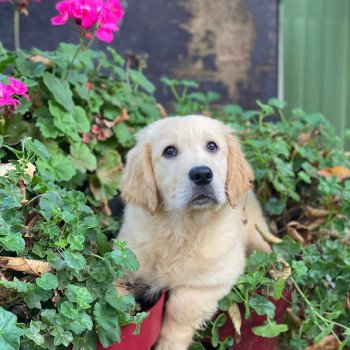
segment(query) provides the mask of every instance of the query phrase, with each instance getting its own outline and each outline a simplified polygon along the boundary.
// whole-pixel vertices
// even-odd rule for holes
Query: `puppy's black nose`
[[[197,186],[202,186],[207,185],[212,181],[213,177],[213,173],[211,169],[209,167],[205,166],[200,166],[192,168],[189,172],[189,176],[190,180],[194,182]]]

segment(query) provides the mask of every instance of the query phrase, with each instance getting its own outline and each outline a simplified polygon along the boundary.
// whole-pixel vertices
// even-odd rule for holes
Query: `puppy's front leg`
[[[155,350],[186,350],[191,343],[195,331],[214,315],[217,309],[217,302],[229,292],[230,286],[207,287],[199,288],[181,286],[172,290],[168,301],[167,301],[165,313],[160,336],[155,346]]]

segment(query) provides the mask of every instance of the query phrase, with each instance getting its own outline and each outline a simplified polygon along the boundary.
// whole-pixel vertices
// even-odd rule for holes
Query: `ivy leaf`
[[[71,250],[67,250],[63,253],[64,255],[65,260],[67,264],[67,265],[73,269],[82,270],[86,265],[86,261],[83,255],[77,252],[69,251]]]
[[[136,257],[134,253],[129,249],[127,248],[122,249],[124,250],[115,250],[111,252],[105,254],[105,258],[112,261],[117,265],[119,265],[125,268],[130,271],[137,271],[139,265]]]
[[[73,341],[73,337],[71,332],[67,331],[64,330],[63,327],[59,326],[54,326],[54,328],[50,333],[54,338],[54,345],[56,345],[57,346],[62,344],[63,345],[67,347],[68,347],[71,342]]]
[[[17,317],[12,313],[7,311],[0,307],[0,349],[7,350],[15,350],[19,349],[20,343],[20,338],[23,333],[23,330],[17,327]]]
[[[22,232],[13,232],[8,226],[10,225],[4,225],[2,228],[0,225],[0,235],[2,235],[7,234],[3,237],[0,237],[0,244],[4,246],[6,250],[10,251],[14,251],[18,253],[24,252],[23,251],[25,247],[25,242],[22,236]],[[5,229],[10,229],[8,230]]]
[[[0,284],[6,288],[11,288],[16,289],[17,292],[27,292],[28,290],[28,286],[31,286],[31,284],[24,282],[20,281],[16,276],[15,278],[14,276],[13,281],[1,281]]]
[[[40,331],[46,329],[46,325],[45,325],[40,321],[31,321],[30,326],[30,327],[26,329],[25,334],[26,337],[32,340],[38,345],[42,345],[45,341],[44,337],[40,334]]]
[[[293,261],[292,264],[292,275],[296,282],[298,283],[302,283],[306,281],[307,277],[308,269],[304,261]]]
[[[43,80],[46,86],[54,96],[56,102],[58,103],[64,108],[68,111],[72,111],[74,107],[74,103],[72,97],[72,93],[68,83],[67,82],[57,78],[52,73],[46,72],[43,76]]]
[[[263,315],[265,314],[272,318],[275,316],[275,305],[271,302],[265,297],[261,295],[258,294],[251,297],[250,298],[248,303],[250,307],[254,309],[259,315]]]
[[[269,320],[265,321],[264,326],[260,326],[252,328],[252,332],[256,335],[268,338],[273,338],[284,332],[288,331],[288,326],[285,324],[276,324],[276,322],[272,320],[273,321]]]
[[[69,326],[72,331],[76,334],[80,334],[84,331],[87,330],[91,330],[93,327],[93,323],[91,318],[87,313],[83,312],[81,313],[79,313],[75,318],[73,322],[71,322]]]
[[[86,309],[91,308],[89,304],[93,302],[95,299],[93,296],[86,287],[80,287],[75,285],[69,284],[67,287],[66,294],[67,298],[72,302],[74,302],[78,304],[80,308]]]
[[[73,250],[82,250],[84,246],[83,244],[85,240],[85,237],[81,235],[76,234],[71,233],[73,234],[69,234],[67,238],[67,242],[70,244],[70,248]]]
[[[81,172],[84,173],[88,170],[91,171],[95,170],[97,165],[97,161],[95,156],[91,151],[87,145],[80,142],[81,143],[74,143],[70,148],[70,154],[72,154],[68,157],[70,158],[74,167]]]
[[[49,272],[46,272],[40,277],[36,279],[36,284],[40,287],[45,290],[50,290],[54,289],[58,287],[58,280],[57,276]]]

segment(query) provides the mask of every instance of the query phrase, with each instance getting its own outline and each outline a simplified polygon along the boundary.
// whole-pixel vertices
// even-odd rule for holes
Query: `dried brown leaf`
[[[339,343],[335,336],[332,334],[331,334],[327,336],[320,341],[309,346],[304,349],[305,350],[334,350],[338,349],[339,345]]]
[[[322,177],[336,177],[341,180],[344,180],[350,178],[350,169],[346,168],[342,166],[337,166],[335,167],[325,168],[318,171],[318,175]]]
[[[162,118],[164,118],[168,117],[168,114],[166,110],[162,104],[161,103],[157,103],[156,106],[157,107]]]
[[[237,344],[240,342],[241,336],[241,330],[242,320],[241,316],[240,311],[237,304],[235,303],[234,302],[228,310],[228,314],[231,320],[235,330],[236,335],[235,339]]]
[[[319,130],[317,129],[313,129],[311,132],[305,133],[300,134],[297,140],[297,144],[300,145],[302,145],[308,142],[313,139],[313,138],[319,134]]]
[[[120,115],[115,118],[113,122],[112,126],[116,125],[124,121],[125,121],[129,120],[129,116],[126,108],[123,108]]]
[[[281,243],[282,241],[283,240],[275,236],[270,232],[265,232],[262,230],[256,225],[255,226],[256,230],[260,233],[265,241],[269,243]]]
[[[7,269],[27,273],[33,275],[40,275],[46,272],[51,271],[51,267],[48,262],[38,260],[34,260],[17,257],[0,257],[0,268]]]
[[[50,66],[54,63],[51,60],[43,56],[39,55],[34,55],[29,58],[29,61],[33,62],[40,63],[44,64],[46,66]]]
[[[323,209],[315,208],[311,206],[306,205],[304,209],[305,213],[305,215],[309,218],[320,218],[327,217],[329,214],[329,210]]]

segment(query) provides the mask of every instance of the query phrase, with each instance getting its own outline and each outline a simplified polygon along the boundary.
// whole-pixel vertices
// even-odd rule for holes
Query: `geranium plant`
[[[123,12],[118,0],[100,1],[63,1],[57,4],[59,15],[52,19],[53,24],[62,24],[72,20],[77,26],[80,39],[80,45],[61,44],[56,51],[46,52],[35,49],[30,52],[22,51],[12,52],[0,49],[0,78],[1,86],[7,86],[9,74],[27,85],[30,101],[23,100],[18,108],[10,108],[7,113],[2,113],[2,122],[0,132],[7,144],[16,145],[24,135],[32,136],[42,141],[52,153],[52,157],[48,163],[38,163],[38,169],[50,171],[58,182],[70,188],[79,188],[86,192],[91,203],[102,208],[109,213],[107,203],[116,193],[124,153],[133,143],[133,133],[160,116],[153,94],[155,87],[139,70],[130,68],[123,58],[118,55],[112,48],[108,48],[109,53],[91,50],[89,47],[95,37],[105,41],[110,41],[118,27],[118,21],[122,18]],[[12,106],[18,106],[17,100],[11,100]]]
[[[119,296],[113,282],[127,271],[136,270],[138,265],[135,255],[127,248],[125,242],[113,240],[110,244],[101,230],[101,223],[87,204],[87,200],[83,193],[74,190],[69,191],[58,186],[51,174],[44,169],[37,171],[34,164],[49,163],[51,156],[43,144],[38,141],[25,138],[21,143],[21,148],[16,150],[9,146],[0,144],[12,153],[7,158],[8,163],[0,165],[0,265],[2,269],[0,277],[0,347],[5,350],[18,349],[20,342],[23,349],[62,349],[72,344],[74,349],[96,349],[97,338],[105,347],[120,340],[120,326],[131,323],[139,324],[148,314],[134,312],[135,300],[131,295]]]

